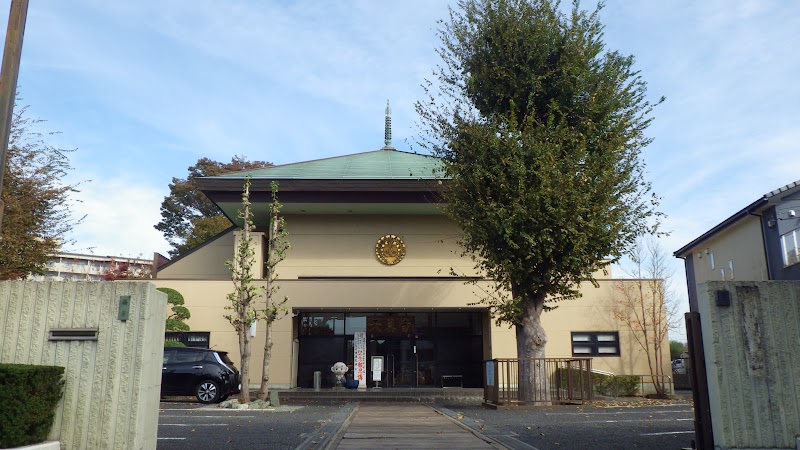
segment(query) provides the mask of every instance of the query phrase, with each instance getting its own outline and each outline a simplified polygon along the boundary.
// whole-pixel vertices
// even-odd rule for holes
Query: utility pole
[[[29,0],[12,0],[11,3],[7,31],[0,75],[0,203],[0,232],[2,228],[2,224],[5,204],[2,200],[3,179],[6,165],[6,157],[12,120],[23,40]]]

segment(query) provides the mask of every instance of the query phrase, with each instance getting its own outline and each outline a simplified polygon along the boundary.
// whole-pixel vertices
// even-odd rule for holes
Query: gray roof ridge
[[[790,190],[800,186],[800,180],[797,180],[770,192],[764,195],[764,198],[769,198]]]

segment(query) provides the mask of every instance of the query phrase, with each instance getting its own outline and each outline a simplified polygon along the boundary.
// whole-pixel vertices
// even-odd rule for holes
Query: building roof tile
[[[208,178],[243,178],[249,174],[254,180],[260,178],[273,179],[306,179],[310,180],[361,179],[379,180],[384,179],[430,179],[441,178],[443,174],[441,161],[435,157],[385,148],[379,150],[367,152],[275,166],[254,170],[230,173]]]

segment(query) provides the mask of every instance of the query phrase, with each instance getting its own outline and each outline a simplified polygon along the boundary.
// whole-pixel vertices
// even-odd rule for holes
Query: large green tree
[[[243,171],[269,167],[270,163],[263,161],[249,161],[239,156],[234,156],[229,163],[222,163],[206,158],[199,159],[195,165],[188,168],[188,176],[184,179],[173,177],[169,186],[170,194],[164,198],[161,207],[161,221],[155,225],[156,230],[160,230],[173,247],[169,252],[171,256],[177,256],[204,242],[232,225],[230,221],[222,215],[217,207],[198,189],[195,180],[201,177],[214,176],[229,172]]]
[[[55,147],[47,143],[47,138],[55,133],[39,131],[43,120],[30,118],[27,113],[27,107],[21,107],[13,115],[3,182],[2,197],[5,207],[0,238],[0,280],[27,278],[28,274],[43,274],[46,264],[52,254],[58,251],[71,230],[80,220],[73,217],[69,210],[71,193],[76,192],[76,185],[65,183],[64,178],[71,169],[68,156],[71,151]]]
[[[604,48],[599,14],[602,4],[592,12],[583,11],[576,2],[568,13],[562,13],[557,0],[462,0],[441,25],[439,54],[443,61],[426,85],[427,99],[416,104],[425,132],[422,144],[443,160],[447,181],[444,193],[448,214],[462,227],[465,253],[474,256],[477,268],[507,293],[482,300],[491,306],[497,320],[516,327],[518,357],[523,358],[544,358],[547,339],[541,324],[541,314],[555,302],[578,297],[581,282],[594,282],[593,274],[621,256],[629,245],[656,222],[658,201],[645,178],[641,151],[651,140],[643,134],[650,123],[653,105],[646,98],[646,84],[633,67],[634,58]],[[535,367],[524,373],[525,398],[542,392],[544,386],[533,383]]]

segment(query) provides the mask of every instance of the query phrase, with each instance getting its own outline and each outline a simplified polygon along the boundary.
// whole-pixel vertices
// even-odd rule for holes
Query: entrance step
[[[339,390],[325,389],[318,390],[298,388],[294,389],[277,391],[281,402],[331,401],[392,402],[444,402],[475,403],[479,404],[483,402],[484,388],[425,388],[421,389],[407,388],[389,388],[360,390],[354,389],[343,389]]]

